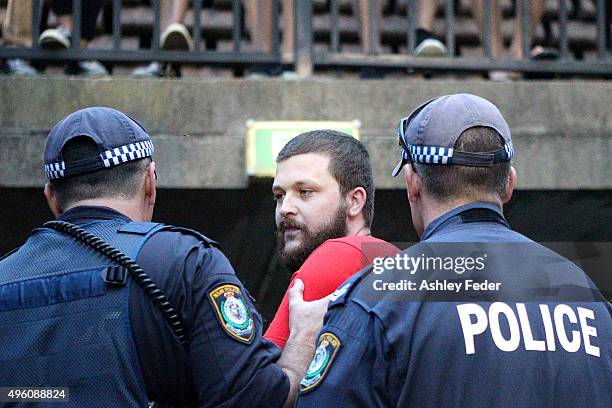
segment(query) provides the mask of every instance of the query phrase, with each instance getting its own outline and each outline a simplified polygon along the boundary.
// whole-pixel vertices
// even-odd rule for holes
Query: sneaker
[[[436,38],[432,33],[427,31],[423,29],[417,29],[416,34],[416,41],[417,45],[414,51],[414,55],[417,57],[442,57],[447,54],[447,49],[443,43]]]
[[[529,56],[531,60],[545,63],[545,61],[554,61],[559,59],[559,53],[556,48],[549,47],[545,47],[538,45],[533,47],[531,51]],[[526,72],[523,76],[523,78],[528,79],[536,79],[541,80],[554,79],[556,75],[551,73],[541,72]]]
[[[281,77],[281,79],[288,81],[295,81],[300,80],[300,78],[297,72],[293,71],[283,71],[280,77]]]
[[[77,62],[70,62],[65,65],[64,70],[65,75],[77,75],[85,77],[96,77],[107,76],[109,75],[108,71],[100,62],[96,61],[81,61]]]
[[[8,75],[25,76],[35,76],[39,73],[24,60],[19,58],[15,59],[9,59],[4,62],[0,63],[0,72]]]
[[[162,63],[155,61],[146,66],[134,69],[130,76],[136,78],[160,78],[164,77],[169,78],[178,78],[182,77],[181,69],[179,64],[173,63]]]
[[[161,49],[168,50],[187,50],[191,51],[194,47],[192,38],[187,28],[182,23],[171,23],[161,35],[160,44]]]
[[[71,43],[71,33],[65,26],[59,26],[54,29],[48,29],[43,32],[40,36],[38,42],[40,47],[44,49],[53,50],[66,49],[70,47]]]
[[[488,76],[489,80],[497,82],[508,82],[518,80],[520,80],[522,77],[521,73],[508,71],[493,70],[488,72]]]
[[[556,60],[559,58],[559,54],[556,48],[548,47],[544,47],[539,45],[532,48],[530,53],[530,57],[532,60],[543,61],[547,61]]]
[[[163,77],[164,75],[164,70],[161,63],[154,61],[149,64],[148,66],[144,67],[140,67],[133,70],[131,74],[132,77],[144,78]]]

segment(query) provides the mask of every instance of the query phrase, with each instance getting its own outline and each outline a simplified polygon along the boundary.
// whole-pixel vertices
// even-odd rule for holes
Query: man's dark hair
[[[441,201],[447,201],[459,197],[477,197],[484,194],[496,194],[502,198],[505,194],[510,166],[510,160],[505,162],[495,163],[490,167],[476,167],[457,165],[442,165],[413,163],[413,167],[417,173],[421,175],[425,190],[434,198]],[[503,148],[504,144],[503,139],[496,130],[488,127],[474,127],[464,131],[457,140],[454,146],[455,150],[470,152],[491,152]]]
[[[364,146],[354,138],[341,132],[330,130],[318,130],[300,134],[287,143],[277,156],[277,163],[296,155],[311,153],[316,153],[327,155],[330,159],[328,172],[339,182],[340,194],[344,195],[351,190],[357,187],[363,187],[367,196],[363,209],[363,213],[366,224],[369,228],[372,223],[374,212],[375,185],[373,180],[372,169],[368,153]]]
[[[64,178],[51,180],[50,184],[55,192],[60,206],[64,207],[69,204],[81,200],[103,198],[133,198],[137,192],[143,174],[151,161],[150,157],[124,163],[108,168]],[[79,136],[67,142],[62,151],[63,160],[68,163],[90,158],[99,155],[99,150],[95,142],[88,137]]]

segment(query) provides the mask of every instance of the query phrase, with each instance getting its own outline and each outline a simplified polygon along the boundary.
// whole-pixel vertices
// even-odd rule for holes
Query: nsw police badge
[[[322,381],[338,351],[341,344],[340,341],[334,334],[327,332],[320,335],[313,359],[307,371],[300,384],[300,392],[306,392],[314,388]]]
[[[218,318],[225,331],[233,338],[247,344],[251,343],[254,337],[253,320],[244,300],[240,288],[234,285],[226,284],[215,288],[209,295],[212,302]]]

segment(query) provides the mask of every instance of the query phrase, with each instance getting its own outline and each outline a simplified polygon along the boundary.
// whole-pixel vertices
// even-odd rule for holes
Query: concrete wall
[[[247,119],[266,120],[346,120],[359,119],[362,123],[362,139],[371,153],[378,188],[403,188],[401,177],[393,180],[389,175],[399,156],[394,128],[399,120],[424,101],[441,94],[467,92],[483,96],[498,105],[508,122],[513,134],[520,189],[612,189],[612,111],[611,107],[612,82],[599,81],[529,82],[497,83],[481,81],[385,81],[317,80],[296,82],[275,80],[212,80],[208,81],[111,79],[89,80],[58,78],[23,79],[4,77],[0,79],[0,187],[35,187],[44,184],[42,157],[46,135],[54,123],[70,112],[89,106],[111,106],[123,111],[140,121],[152,134],[157,150],[159,182],[162,187],[183,188],[244,188],[248,182],[245,172],[245,139]]]

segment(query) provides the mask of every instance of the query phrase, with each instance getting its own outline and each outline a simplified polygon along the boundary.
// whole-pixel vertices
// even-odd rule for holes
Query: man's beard
[[[291,219],[283,219],[278,227],[276,235],[280,249],[280,254],[283,264],[292,272],[297,271],[314,250],[327,240],[343,237],[347,235],[347,227],[346,222],[347,206],[341,203],[338,208],[332,219],[327,223],[317,232],[313,233],[303,224],[297,223]],[[299,228],[302,233],[302,240],[299,246],[290,250],[285,250],[284,232],[288,228]]]

